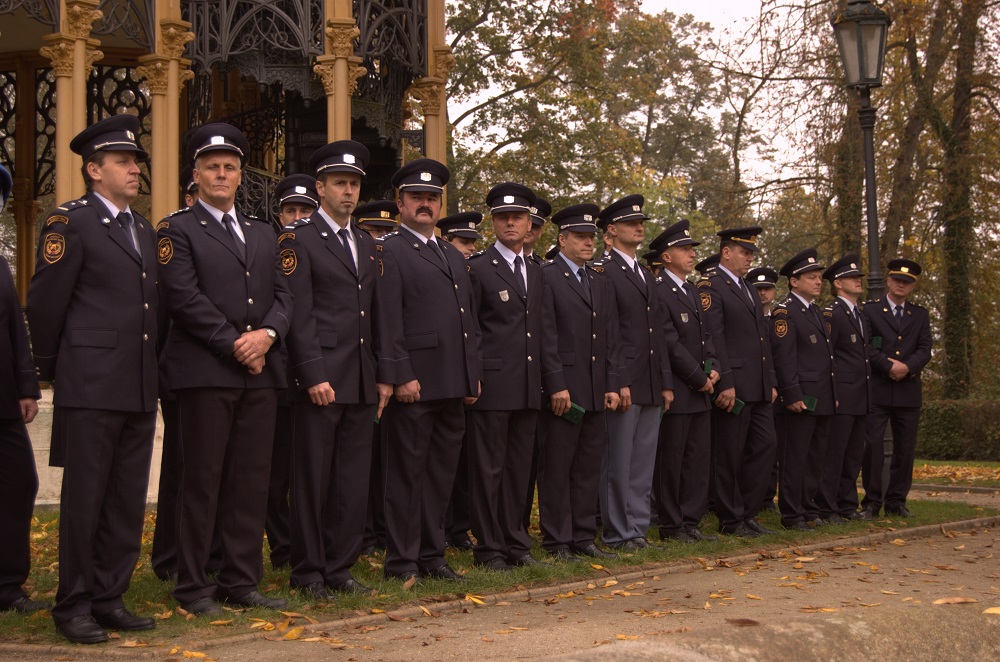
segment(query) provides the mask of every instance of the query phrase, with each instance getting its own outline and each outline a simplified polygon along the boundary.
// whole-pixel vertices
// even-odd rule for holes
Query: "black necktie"
[[[820,328],[824,328],[824,324],[823,324],[819,308],[814,304],[810,304],[810,309],[813,314],[817,324]]]
[[[634,266],[634,270],[639,279],[640,283],[641,283],[643,292],[647,291],[646,290],[646,282],[642,271],[639,262],[635,260]]]
[[[518,292],[522,298],[526,298],[526,287],[524,281],[522,267],[522,259],[520,255],[515,257],[514,264],[514,274]]]
[[[580,267],[577,272],[578,277],[580,278],[580,282],[584,292],[586,301],[591,304],[591,292],[588,278],[586,273],[584,267]]]
[[[700,308],[698,301],[695,297],[694,292],[689,282],[683,282],[682,287],[683,291],[687,294],[690,301],[692,305],[696,311]]]
[[[132,247],[136,254],[141,256],[137,241],[137,237],[134,230],[134,221],[130,213],[123,211],[118,213],[116,219],[122,228]]]
[[[851,315],[852,321],[860,333],[863,339],[863,324],[862,324],[856,307],[851,308]]]
[[[437,255],[445,269],[450,274],[450,267],[441,247],[438,243],[436,239],[432,238],[427,240]]]
[[[242,260],[246,260],[246,249],[245,244],[236,230],[236,220],[230,215],[227,213],[222,216],[223,223],[231,236],[237,250]]]
[[[755,299],[750,292],[746,284],[742,278],[739,278],[738,281],[741,289],[751,302],[752,303],[756,303]]]
[[[899,305],[895,305],[894,312],[894,318],[898,329],[900,327],[902,320],[902,315],[903,307]]]
[[[345,252],[349,266],[354,274],[357,275],[357,271],[353,255],[351,251],[348,236],[349,230],[345,228],[341,228],[337,233]]]

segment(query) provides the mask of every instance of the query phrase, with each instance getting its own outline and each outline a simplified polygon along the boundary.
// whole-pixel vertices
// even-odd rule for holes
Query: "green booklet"
[[[736,398],[733,406],[729,413],[734,414],[732,415],[737,415],[741,412],[746,403],[738,398]]]
[[[710,375],[713,369],[713,360],[710,358],[706,360],[704,366],[704,371],[706,375]]]
[[[803,395],[802,401],[804,402],[805,406],[808,411],[815,411],[818,402],[816,398],[808,395]]]
[[[571,402],[570,407],[561,417],[574,424],[579,423],[586,412],[584,408],[577,404]],[[547,407],[551,412],[551,400],[548,401]]]

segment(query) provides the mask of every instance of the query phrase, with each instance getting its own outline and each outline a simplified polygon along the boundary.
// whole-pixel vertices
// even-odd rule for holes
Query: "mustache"
[[[426,213],[428,215],[433,215],[432,209],[426,206],[422,206],[417,208],[416,213],[418,214],[422,213]]]

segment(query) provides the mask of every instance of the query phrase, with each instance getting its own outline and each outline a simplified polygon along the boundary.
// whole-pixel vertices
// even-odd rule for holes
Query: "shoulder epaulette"
[[[69,212],[83,208],[87,208],[88,201],[84,198],[80,198],[63,204],[57,207],[58,210]]]
[[[483,250],[475,252],[466,259],[471,259],[480,257],[486,254],[486,250]]]
[[[174,211],[168,214],[165,218],[170,218],[186,212],[190,211],[191,207],[185,207]]]
[[[605,271],[605,267],[601,264],[592,264],[587,266],[591,269],[597,273],[603,274]]]

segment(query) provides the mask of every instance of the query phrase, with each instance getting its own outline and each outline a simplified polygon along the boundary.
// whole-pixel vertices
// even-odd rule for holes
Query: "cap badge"
[[[135,140],[135,136],[134,135],[130,130],[126,130],[125,133],[128,139],[133,141]]]
[[[811,257],[809,257],[808,260],[809,263],[814,263],[816,261],[815,258]]]
[[[850,266],[852,269],[856,269],[857,268],[856,263],[851,263]]]
[[[592,222],[593,218],[592,215],[588,214],[584,214],[582,219],[586,222]]]
[[[901,266],[900,269],[900,271],[904,273],[908,273],[909,272],[909,268],[905,266]]]
[[[354,164],[356,161],[355,155],[351,154],[344,154],[343,157],[344,163],[350,164]]]
[[[684,230],[684,235],[688,237],[690,237],[690,233],[689,230]]]
[[[757,276],[757,280],[760,281],[765,281],[766,277],[764,274],[761,274]]]
[[[222,145],[226,142],[224,136],[212,136],[210,139],[210,144],[215,145]]]
[[[637,212],[641,211],[641,207],[638,205],[632,205],[632,210],[636,212]]]
[[[295,193],[301,194],[305,194],[307,193],[307,189],[305,187],[301,186],[295,186],[294,189]]]
[[[538,214],[538,210],[537,207],[530,207],[530,212],[532,215],[536,215]]]
[[[506,204],[510,204],[514,203],[514,196],[508,195],[509,196],[504,196],[503,201]]]
[[[422,172],[420,175],[421,182],[422,181],[428,182],[432,180],[432,176],[431,173],[427,172]]]
[[[468,225],[469,229],[474,229],[476,228],[476,224],[473,222],[469,222]]]
[[[380,211],[380,217],[383,218],[387,218],[385,219],[391,218],[391,214],[387,211],[383,210],[384,211]]]

